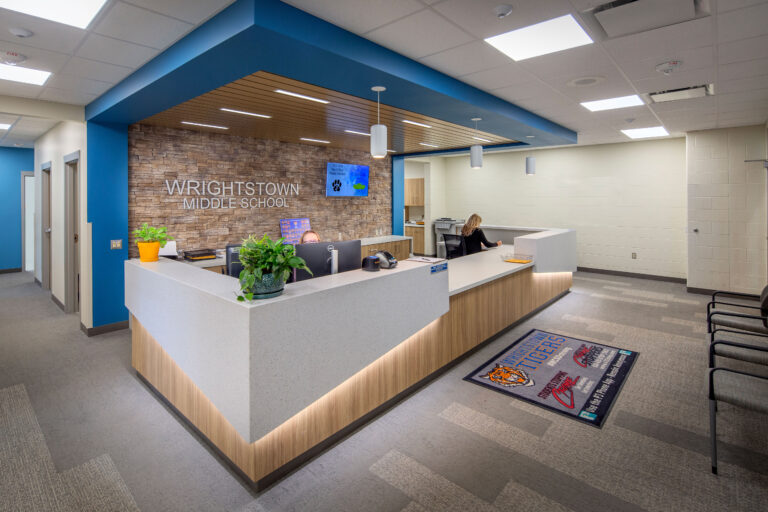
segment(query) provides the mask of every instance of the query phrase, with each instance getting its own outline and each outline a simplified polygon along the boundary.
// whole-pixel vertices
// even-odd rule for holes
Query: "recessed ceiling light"
[[[426,128],[432,128],[432,126],[430,125],[425,124],[413,121],[407,120],[403,120],[403,122],[409,124],[418,126]]]
[[[473,136],[472,139],[484,142],[488,142],[489,143],[493,141],[484,138]]]
[[[427,143],[425,143],[421,142],[420,145],[430,147],[436,148],[439,147],[439,146]]]
[[[634,129],[621,130],[625,135],[633,139],[655,137],[668,136],[669,134],[666,129],[662,126],[653,127]]]
[[[518,61],[592,43],[593,41],[572,16],[568,15],[563,16],[515,30],[485,39],[485,41],[514,60]]]
[[[17,66],[8,65],[4,64],[0,64],[0,79],[36,85],[43,85],[51,74],[50,72]]]
[[[255,117],[262,118],[270,119],[273,116],[261,114],[237,110],[226,108],[220,108],[221,111],[251,116]]]
[[[607,110],[625,108],[635,106],[643,105],[644,103],[638,95],[631,95],[627,96],[606,99],[586,102],[582,102],[581,105],[593,112]]]
[[[226,130],[229,128],[228,127],[213,125],[200,123],[183,121],[182,120],[181,124],[197,126],[202,127],[218,129]]]
[[[371,135],[372,134],[353,130],[352,130],[343,130],[347,133],[364,136],[366,136],[370,137]]]
[[[95,17],[106,2],[106,0],[79,0],[75,2],[66,2],[59,0],[0,0],[0,7],[3,8],[75,27],[85,29]]]
[[[11,126],[11,124],[0,123],[0,130],[8,130]]]
[[[282,94],[307,100],[325,104],[331,103],[329,101],[309,96],[280,89],[278,89],[274,92]]]
[[[324,140],[315,139],[309,138],[301,138],[300,140],[304,141],[313,142],[317,143],[330,144],[330,141]]]

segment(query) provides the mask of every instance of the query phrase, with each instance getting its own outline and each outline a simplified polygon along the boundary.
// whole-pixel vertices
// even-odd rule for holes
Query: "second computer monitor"
[[[299,244],[295,246],[296,251],[296,255],[304,259],[313,274],[312,276],[304,270],[296,270],[295,276],[295,280],[298,281],[309,279],[313,277],[319,277],[331,274],[331,250],[335,249],[338,250],[338,272],[342,272],[359,269],[362,267],[361,244],[360,240],[351,240],[353,241],[325,242],[306,244]]]

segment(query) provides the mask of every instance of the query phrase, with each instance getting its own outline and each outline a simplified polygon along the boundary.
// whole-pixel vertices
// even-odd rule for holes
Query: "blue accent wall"
[[[128,320],[128,311],[124,304],[124,262],[128,257],[128,137],[127,126],[87,122],[88,171],[88,222],[92,223],[92,267],[93,323],[95,327]],[[123,240],[123,250],[110,250],[110,240]]]
[[[34,151],[30,149],[0,147],[0,220],[2,224],[2,240],[0,244],[0,270],[13,269],[23,268],[22,257],[22,224],[21,201],[21,171],[34,171]]]
[[[404,229],[404,192],[405,166],[404,168],[405,159],[399,156],[395,156],[391,158],[392,164],[392,235],[403,235]]]

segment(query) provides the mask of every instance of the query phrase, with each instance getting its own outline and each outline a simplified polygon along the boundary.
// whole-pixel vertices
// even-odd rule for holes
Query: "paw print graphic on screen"
[[[341,188],[341,181],[337,179],[332,182],[332,187],[335,192],[339,192]]]

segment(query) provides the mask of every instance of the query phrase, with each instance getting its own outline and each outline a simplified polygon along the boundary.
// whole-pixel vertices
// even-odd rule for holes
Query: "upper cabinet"
[[[410,178],[405,180],[404,202],[405,206],[424,206],[425,202],[424,182],[424,178]]]

